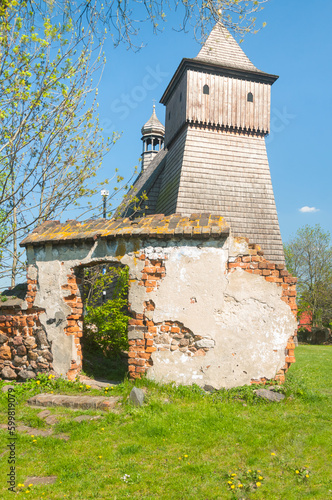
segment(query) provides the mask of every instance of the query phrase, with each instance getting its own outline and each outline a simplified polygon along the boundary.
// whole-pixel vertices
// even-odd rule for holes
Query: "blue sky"
[[[322,227],[332,233],[331,200],[331,128],[331,83],[332,77],[330,23],[332,15],[332,3],[328,0],[304,0],[300,2],[281,0],[271,0],[259,14],[257,26],[265,21],[268,25],[256,35],[247,35],[241,47],[256,66],[263,71],[276,74],[280,77],[272,88],[271,133],[266,142],[282,237],[285,242],[303,225],[320,223]],[[142,150],[140,129],[152,113],[152,100],[156,99],[156,110],[158,118],[164,123],[164,109],[159,100],[182,58],[196,56],[200,48],[191,29],[187,33],[174,31],[173,27],[179,25],[182,17],[177,13],[171,13],[162,33],[154,36],[151,26],[143,23],[138,41],[142,41],[147,45],[136,54],[122,46],[114,49],[109,39],[105,47],[107,62],[99,88],[100,118],[106,134],[110,135],[113,130],[123,133],[120,139],[105,158],[99,174],[100,180],[111,176],[115,168],[127,179],[138,161]],[[300,212],[304,206],[316,210]]]

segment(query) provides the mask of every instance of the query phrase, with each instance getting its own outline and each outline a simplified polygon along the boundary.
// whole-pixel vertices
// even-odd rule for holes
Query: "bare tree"
[[[187,29],[191,26],[194,30],[195,36],[199,41],[204,40],[214,24],[220,20],[230,30],[242,36],[249,32],[253,32],[257,30],[256,26],[257,14],[269,0],[203,0],[199,3],[195,0],[133,0],[129,3],[122,0],[79,0],[68,2],[61,0],[48,1],[57,12],[69,13],[74,22],[79,29],[88,24],[93,27],[95,33],[102,32],[104,27],[108,28],[115,46],[123,43],[131,48],[137,49],[143,45],[139,40],[139,33],[142,23],[150,23],[154,33],[161,31],[169,13],[176,10],[181,21],[173,28],[178,31]],[[45,4],[45,0],[29,0],[31,7],[35,10],[43,11]],[[97,25],[95,21],[97,16],[98,20]]]

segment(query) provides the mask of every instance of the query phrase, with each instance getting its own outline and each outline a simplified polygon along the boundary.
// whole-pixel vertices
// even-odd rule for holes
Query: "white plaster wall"
[[[282,289],[275,284],[267,282],[263,277],[251,274],[239,269],[230,274],[226,273],[227,261],[244,252],[247,242],[229,239],[225,240],[178,240],[138,242],[126,241],[97,242],[91,246],[82,244],[72,247],[56,245],[28,251],[31,277],[38,274],[38,290],[34,304],[46,310],[40,319],[52,344],[55,371],[64,375],[70,368],[71,360],[76,358],[76,350],[72,336],[65,335],[66,318],[70,311],[63,298],[71,292],[61,289],[67,282],[67,277],[74,267],[103,259],[107,261],[116,261],[129,266],[131,278],[129,301],[134,312],[142,313],[144,301],[153,300],[156,309],[149,313],[154,322],[171,321],[181,323],[195,334],[201,336],[210,348],[205,356],[189,356],[181,352],[157,351],[152,354],[153,365],[146,376],[161,382],[173,381],[177,383],[188,384],[196,383],[202,386],[209,384],[217,388],[249,384],[250,380],[262,377],[273,378],[285,362],[285,348],[288,340],[296,328],[296,321],[290,309],[280,298]],[[163,259],[167,274],[154,292],[147,293],[145,287],[138,284],[145,262],[138,259],[140,248],[152,259]]]
[[[215,249],[195,249],[195,251],[183,248],[180,252],[174,249],[166,262],[166,276],[157,292],[149,293],[150,298],[155,301],[156,307],[153,317],[154,322],[168,321],[180,321],[195,334],[213,340],[215,344],[204,356],[189,356],[178,351],[157,351],[152,354],[153,365],[148,372],[148,377],[161,382],[173,381],[177,383],[187,384],[196,383],[202,386],[209,384],[216,388],[237,386],[247,384],[253,379],[258,379],[262,377],[273,378],[277,372],[285,363],[285,349],[288,339],[297,327],[296,321],[288,305],[281,300],[282,289],[275,284],[267,282],[263,277],[251,274],[239,269],[230,274],[224,274],[227,257],[225,250]],[[198,298],[196,303],[189,300],[194,296]]]

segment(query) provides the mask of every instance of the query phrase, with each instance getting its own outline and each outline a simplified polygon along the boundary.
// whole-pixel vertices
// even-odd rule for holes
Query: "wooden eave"
[[[195,59],[183,58],[169,84],[160,100],[160,103],[166,105],[176,87],[177,86],[185,71],[190,69],[202,72],[211,73],[222,76],[268,84],[272,85],[280,76],[270,74],[257,70],[258,71],[253,71],[225,66],[220,66],[220,65]]]

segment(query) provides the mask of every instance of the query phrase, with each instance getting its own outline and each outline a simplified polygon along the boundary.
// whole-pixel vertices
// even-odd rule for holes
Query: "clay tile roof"
[[[224,218],[220,216],[212,216],[209,214],[194,214],[190,217],[185,217],[180,214],[173,214],[166,217],[162,214],[158,214],[132,220],[128,218],[105,220],[107,219],[97,219],[80,222],[76,221],[68,221],[61,224],[57,221],[48,221],[39,226],[19,244],[23,247],[30,245],[37,246],[47,243],[65,243],[75,241],[92,241],[98,238],[103,238],[112,239],[118,237],[138,237],[142,238],[147,237],[168,238],[172,236],[188,236],[204,238],[214,237],[220,237],[229,233],[229,227]]]
[[[142,128],[141,131],[142,135],[152,134],[156,133],[162,135],[166,134],[165,133],[165,129],[164,125],[160,122],[156,115],[155,110],[155,105],[153,105],[153,112],[150,118],[145,124]]]
[[[214,27],[211,32],[199,53],[194,59],[215,64],[220,66],[251,71],[260,72],[253,64],[246,55],[233,37],[220,21]]]

